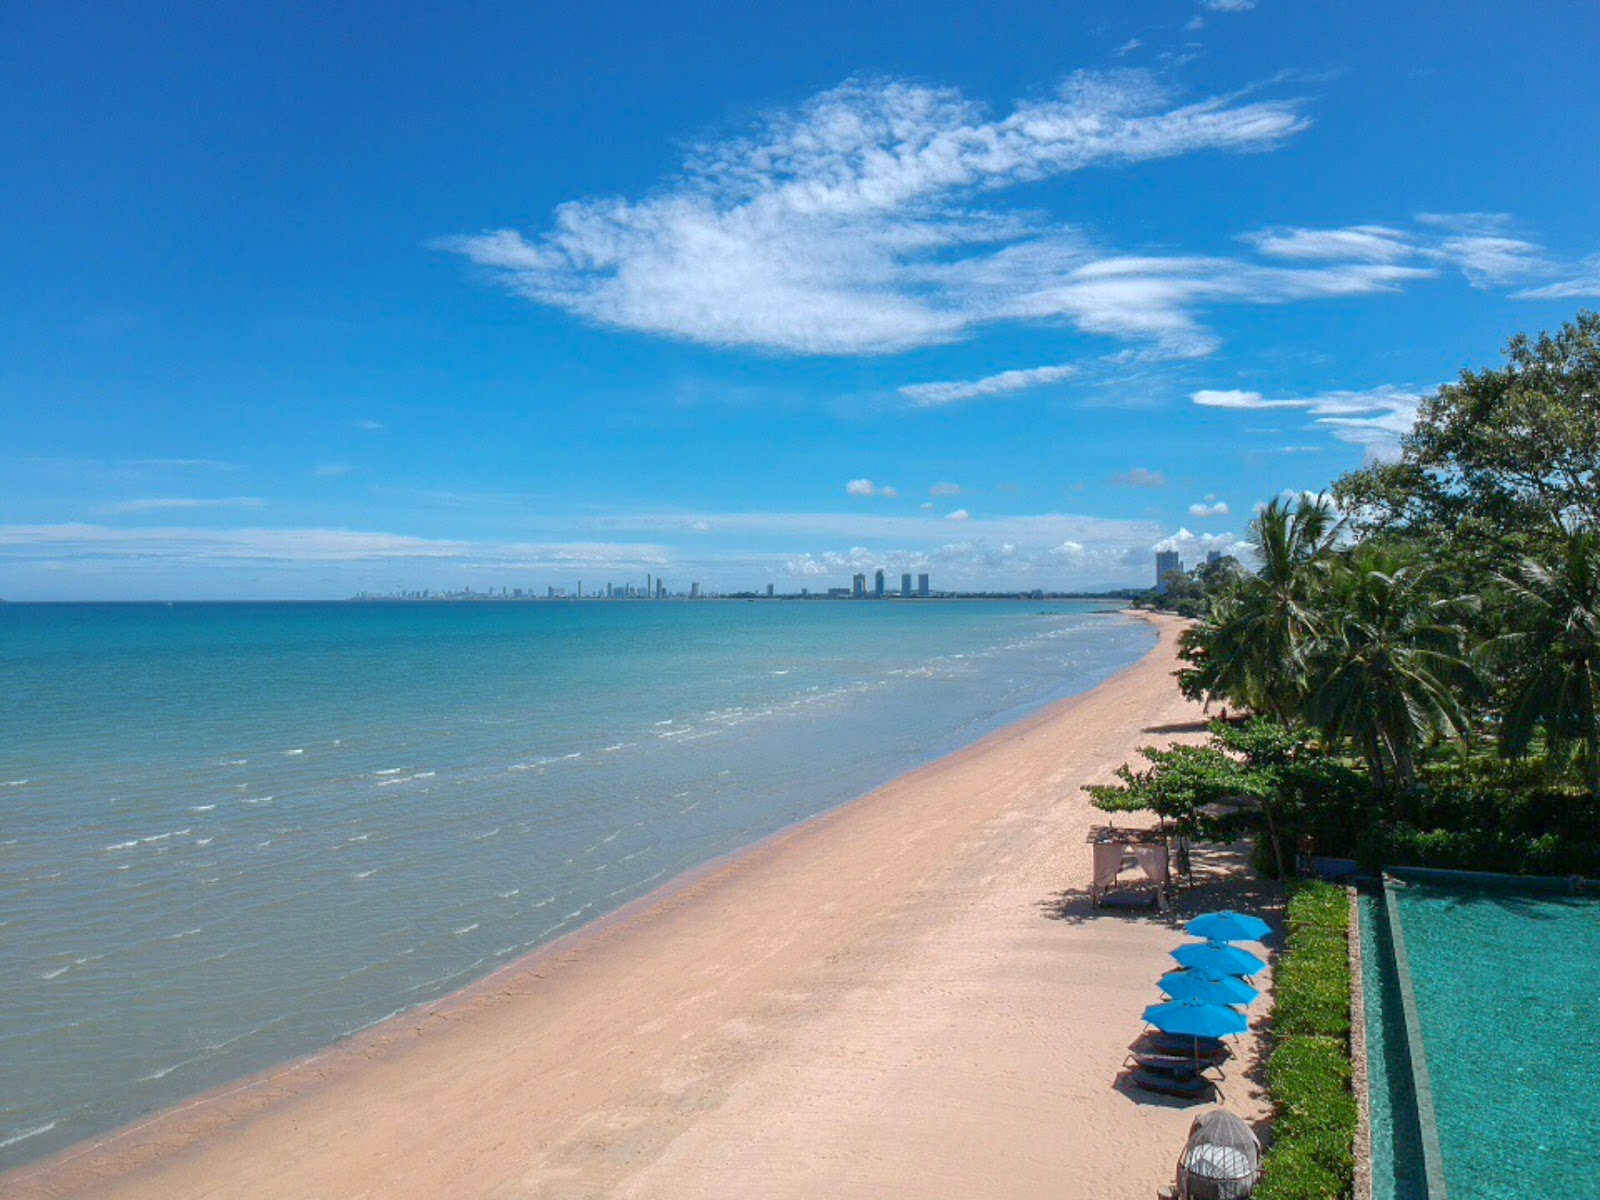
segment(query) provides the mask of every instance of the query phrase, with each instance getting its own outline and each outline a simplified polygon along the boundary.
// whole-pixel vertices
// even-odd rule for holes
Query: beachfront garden
[[[1468,372],[1424,400],[1397,461],[1375,463],[1338,480],[1330,493],[1278,497],[1250,524],[1251,563],[1228,558],[1170,581],[1161,605],[1195,619],[1181,636],[1178,684],[1186,696],[1234,716],[1213,723],[1205,743],[1149,747],[1110,784],[1086,789],[1104,811],[1153,811],[1184,835],[1202,839],[1253,838],[1258,870],[1287,879],[1312,855],[1353,859],[1368,873],[1401,864],[1538,875],[1600,875],[1600,315],[1586,312],[1554,334],[1513,338],[1500,367]],[[1350,905],[1342,887],[1291,881],[1287,944],[1277,963],[1273,1047],[1266,1074],[1277,1118],[1259,1195],[1276,1200],[1334,1200],[1351,1194],[1357,1107],[1351,1088]]]
[[[1251,719],[1215,726],[1208,746],[1145,751],[1146,764],[1125,769],[1119,787],[1093,789],[1103,809],[1149,808],[1203,833],[1220,806],[1244,797],[1253,803],[1224,817],[1260,834],[1259,866],[1278,875],[1292,871],[1296,846],[1358,859],[1369,869],[1393,863],[1541,874],[1600,874],[1600,444],[1600,315],[1586,311],[1556,333],[1512,339],[1501,367],[1468,372],[1424,400],[1398,461],[1371,465],[1338,480],[1330,494],[1278,497],[1250,525],[1253,566],[1227,559],[1179,582],[1173,602],[1197,617],[1182,636],[1179,684],[1186,695]]]

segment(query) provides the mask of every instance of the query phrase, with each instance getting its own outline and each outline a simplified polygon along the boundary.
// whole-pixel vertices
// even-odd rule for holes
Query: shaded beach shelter
[[[1163,976],[1158,982],[1160,989],[1174,1000],[1198,999],[1212,1004],[1248,1006],[1258,998],[1259,992],[1235,976],[1208,969],[1174,971]]]
[[[1212,970],[1223,974],[1239,976],[1253,976],[1264,970],[1265,964],[1262,960],[1247,952],[1219,941],[1208,941],[1204,943],[1190,943],[1183,945],[1171,952],[1180,965],[1191,969]]]
[[[1186,931],[1193,936],[1219,942],[1251,941],[1260,942],[1270,935],[1271,929],[1266,922],[1256,917],[1227,910],[1197,916],[1187,924]]]

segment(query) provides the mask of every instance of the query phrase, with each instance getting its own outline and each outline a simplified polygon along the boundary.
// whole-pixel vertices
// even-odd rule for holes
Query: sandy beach
[[[1176,914],[1090,908],[1088,827],[1098,819],[1080,785],[1104,780],[1142,744],[1203,737],[1199,709],[1180,698],[1171,678],[1178,622],[1158,617],[1162,641],[1145,659],[1087,694],[1052,707],[845,806],[711,866],[432,1008],[405,1015],[325,1054],[240,1084],[0,1180],[5,1196],[134,1198],[575,1197],[1148,1197],[1169,1180],[1194,1109],[1142,1096],[1118,1080],[1186,916],[1226,901],[1271,915],[1271,894],[1246,880],[1227,851],[1198,856],[1202,886],[1184,894]],[[1246,1038],[1222,1088],[1227,1107],[1252,1119],[1263,1112],[1253,1038]]]

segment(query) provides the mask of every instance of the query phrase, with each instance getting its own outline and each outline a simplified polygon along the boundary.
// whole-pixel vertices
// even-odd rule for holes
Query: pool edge
[[[1346,890],[1349,905],[1348,952],[1351,975],[1351,1020],[1350,1043],[1352,1063],[1352,1088],[1358,1104],[1358,1124],[1355,1146],[1354,1200],[1374,1200],[1374,1168],[1371,1117],[1370,1074],[1367,1044],[1367,1020],[1365,998],[1364,961],[1358,888],[1347,885]]]
[[[1390,897],[1391,892],[1406,885],[1402,878],[1385,873],[1382,880],[1385,896],[1384,913],[1391,937],[1393,958],[1397,974],[1413,1082],[1414,1098],[1421,1135],[1425,1189],[1428,1200],[1448,1200],[1430,1078],[1417,1003],[1415,996],[1398,902]]]

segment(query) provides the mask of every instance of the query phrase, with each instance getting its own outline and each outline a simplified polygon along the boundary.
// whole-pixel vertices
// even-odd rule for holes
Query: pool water
[[[1363,995],[1367,1016],[1367,1044],[1374,1200],[1425,1200],[1426,1192],[1421,1168],[1422,1150],[1400,992],[1382,894],[1370,891],[1359,896],[1360,935],[1363,943]]]
[[[1542,890],[1536,881],[1499,881],[1410,872],[1386,893],[1401,920],[1429,1074],[1445,1183],[1451,1200],[1503,1200],[1600,1195],[1596,1158],[1600,1116],[1600,897],[1557,886]],[[1376,989],[1381,1010],[1376,1020],[1369,1007],[1369,1050],[1374,1038],[1384,1043],[1373,1056],[1374,1166],[1380,1141],[1388,1144],[1391,1195],[1404,1200],[1415,1159],[1402,1112],[1407,1087],[1392,1080],[1391,1029],[1403,1034],[1403,1019],[1381,975],[1366,986],[1369,1005]],[[1379,944],[1374,955],[1393,969],[1393,959]],[[1362,936],[1377,940],[1364,911]],[[1389,1125],[1380,1139],[1378,1113],[1382,1108]]]

